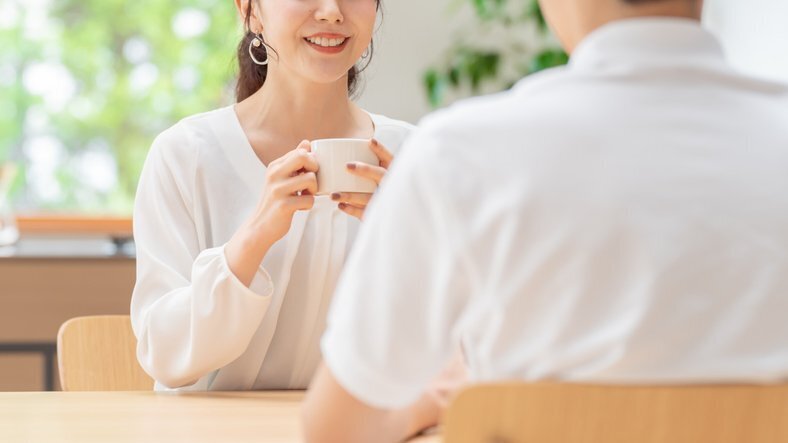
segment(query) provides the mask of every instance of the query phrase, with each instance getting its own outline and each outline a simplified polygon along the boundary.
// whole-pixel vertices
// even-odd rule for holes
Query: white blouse
[[[295,213],[289,233],[269,250],[249,288],[242,284],[228,268],[223,247],[259,203],[265,183],[266,168],[252,149],[232,106],[184,119],[157,137],[150,151],[139,182],[134,211],[134,233],[137,251],[137,279],[131,303],[132,325],[138,341],[137,355],[142,366],[156,381],[156,389],[176,388],[199,390],[298,389],[306,388],[320,360],[319,339],[325,327],[326,312],[339,274],[359,226],[358,220],[341,212],[327,196],[317,196],[313,210]],[[410,124],[371,114],[375,129],[374,137],[395,154],[413,128]]]

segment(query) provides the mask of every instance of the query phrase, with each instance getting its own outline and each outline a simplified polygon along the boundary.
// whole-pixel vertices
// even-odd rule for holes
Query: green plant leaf
[[[427,93],[429,102],[431,106],[436,107],[442,103],[443,99],[444,82],[441,75],[435,69],[429,69],[424,76],[424,83]]]
[[[530,0],[529,6],[525,9],[524,16],[525,19],[533,19],[537,23],[539,27],[542,32],[548,32],[549,28],[544,16],[539,5],[538,0]]]
[[[436,107],[442,104],[448,89],[464,93],[464,85],[468,85],[472,94],[478,94],[484,85],[486,90],[493,88],[501,90],[510,88],[516,81],[511,78],[511,68],[504,70],[503,66],[512,67],[524,75],[548,68],[565,64],[569,58],[560,47],[555,46],[554,40],[548,38],[550,32],[537,0],[470,0],[468,4],[474,9],[476,20],[476,28],[462,27],[463,36],[473,35],[473,42],[470,43],[460,38],[447,51],[444,62],[434,64],[425,76],[425,82],[428,98],[432,106]],[[516,26],[536,26],[541,42],[509,40],[505,39],[491,45],[477,45],[478,41],[495,29],[505,33],[516,31]],[[515,6],[518,13],[511,13],[509,6]],[[533,49],[543,47],[546,42],[548,47],[537,51]]]
[[[0,86],[5,104],[0,104],[0,155],[25,164],[27,155],[22,149],[36,137],[52,134],[64,148],[51,176],[60,184],[63,196],[43,203],[29,185],[34,175],[23,176],[26,186],[18,188],[20,200],[32,210],[42,207],[74,212],[107,210],[130,214],[138,177],[147,151],[156,135],[185,116],[227,104],[230,100],[226,93],[234,81],[234,56],[241,29],[233,3],[221,0],[53,0],[45,3],[12,2],[22,14],[9,28],[0,29],[0,46],[13,49],[0,52],[0,67],[19,74],[10,87]],[[74,83],[74,93],[61,110],[50,106],[37,95],[27,90],[22,75],[29,66],[41,62],[62,66]],[[112,189],[100,189],[86,182],[74,166],[89,149],[113,155],[117,163],[117,182]],[[33,39],[25,37],[25,23],[30,15],[46,15],[47,32]],[[193,28],[195,20],[200,31],[179,38],[173,29],[184,12]],[[47,124],[41,132],[22,131],[30,114]]]
[[[529,69],[530,73],[534,73],[546,69],[563,65],[568,62],[568,55],[562,50],[549,49],[541,52],[532,59]]]

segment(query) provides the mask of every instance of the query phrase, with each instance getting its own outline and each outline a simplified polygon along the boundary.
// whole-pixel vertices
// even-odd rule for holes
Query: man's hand
[[[341,386],[325,365],[321,365],[310,386],[303,408],[303,425],[305,441],[309,443],[365,443],[369,442],[386,443],[400,442],[436,424],[440,415],[440,408],[433,398],[427,395],[422,396],[417,402],[406,408],[398,410],[387,410],[375,408],[367,405],[354,397]]]

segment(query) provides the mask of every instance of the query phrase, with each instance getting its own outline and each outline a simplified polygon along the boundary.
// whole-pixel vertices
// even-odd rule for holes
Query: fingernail
[[[373,138],[371,139],[371,143],[377,146],[378,144],[379,146],[379,143],[377,139]]]
[[[339,193],[332,193],[331,198],[336,201],[340,199],[341,198],[341,194]]]
[[[348,206],[344,203],[340,203],[338,206],[339,209],[343,210]]]
[[[355,163],[347,163],[346,167],[351,170],[355,170],[357,166]]]

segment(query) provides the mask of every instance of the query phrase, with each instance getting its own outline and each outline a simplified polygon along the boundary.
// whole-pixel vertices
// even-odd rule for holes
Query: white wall
[[[427,68],[442,56],[444,50],[450,45],[454,23],[461,22],[463,17],[449,14],[449,6],[460,0],[383,0],[384,20],[376,38],[376,52],[371,66],[365,73],[366,85],[358,102],[368,110],[415,123],[430,110],[422,84],[422,75]],[[740,69],[751,74],[788,81],[788,0],[706,0],[706,12],[704,20],[708,28],[720,37],[731,62]]]
[[[750,74],[778,80],[788,81],[788,0],[706,0],[706,6],[704,20],[709,29],[720,37],[729,60],[739,69]]]
[[[430,110],[422,83],[422,75],[429,66],[439,60],[443,52],[450,45],[450,14],[446,13],[451,0],[383,0],[384,15],[381,27],[376,35],[376,49],[372,63],[364,74],[365,86],[359,101],[360,105],[369,111],[416,123],[419,119]]]

